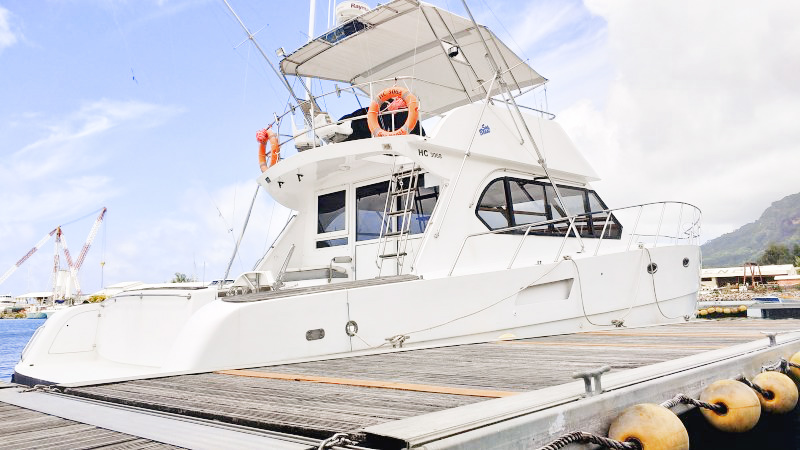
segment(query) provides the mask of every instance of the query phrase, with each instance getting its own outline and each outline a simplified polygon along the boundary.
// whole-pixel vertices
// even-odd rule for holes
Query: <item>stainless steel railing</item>
[[[326,97],[333,95],[340,97],[342,93],[351,93],[355,96],[363,98],[370,102],[376,94],[375,87],[389,83],[400,83],[413,92],[413,83],[423,83],[448,88],[440,84],[417,77],[409,76],[402,76],[354,84],[344,87],[337,86],[332,90],[314,96],[312,101],[303,102],[303,106],[299,105],[290,105],[283,113],[274,115],[274,119],[268,126],[274,128],[279,137],[280,146],[292,141],[301,134],[311,133],[313,148],[317,147],[316,142],[318,137],[316,133],[317,126],[314,115],[325,112],[314,110],[313,106]],[[299,108],[304,114],[309,113],[311,117],[309,128],[304,127],[302,132],[295,134],[293,129],[291,134],[280,133],[280,126],[287,117],[291,118]],[[350,120],[365,119],[366,115],[347,118],[343,120],[332,120],[324,125],[333,125],[342,124]],[[523,107],[551,119],[555,117],[552,113],[528,107]],[[431,114],[423,109],[420,100],[420,118]],[[387,113],[393,115],[407,111],[405,108]],[[496,99],[492,101],[507,103],[504,99]],[[369,92],[369,97],[365,96],[363,92]]]
[[[505,234],[511,232],[525,230],[519,241],[507,266],[510,269],[518,257],[526,240],[533,229],[560,224],[566,224],[567,226],[558,251],[554,258],[554,262],[560,259],[566,244],[571,235],[575,238],[580,238],[575,225],[576,219],[597,216],[605,216],[602,230],[597,240],[593,255],[598,255],[602,244],[610,238],[610,224],[620,224],[620,240],[625,233],[618,219],[621,212],[636,212],[636,218],[633,228],[629,233],[628,242],[624,250],[629,251],[635,240],[639,244],[655,247],[669,241],[676,245],[682,244],[699,245],[701,210],[697,207],[688,203],[672,201],[653,202],[613,209],[607,209],[577,214],[561,218],[520,225],[471,234],[465,237],[447,275],[452,276],[467,243],[471,238],[494,234]],[[668,208],[677,209],[677,227],[674,234],[668,234],[661,231]],[[654,221],[642,221],[643,213],[653,213],[659,218]],[[688,222],[682,221],[686,215],[690,217]],[[652,232],[647,231],[651,226],[656,230]],[[640,230],[641,226],[646,230]]]

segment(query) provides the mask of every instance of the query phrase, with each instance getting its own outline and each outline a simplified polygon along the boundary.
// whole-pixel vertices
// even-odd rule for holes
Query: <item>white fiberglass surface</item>
[[[515,54],[489,30],[483,27],[476,29],[471,20],[425,3],[417,5],[412,2],[397,1],[378,7],[354,20],[359,26],[353,27],[352,23],[319,37],[281,60],[281,68],[286,74],[311,77],[356,84],[374,81],[373,86],[365,86],[360,89],[368,95],[398,83],[394,78],[413,75],[417,80],[402,80],[425,101],[424,111],[429,114],[437,114],[478,100],[486,96],[487,80],[491,80],[494,69],[487,59],[483,38],[487,41],[492,54],[500,66],[507,83],[517,90],[544,83],[545,79]],[[499,83],[494,83],[492,90],[493,95],[501,93]]]

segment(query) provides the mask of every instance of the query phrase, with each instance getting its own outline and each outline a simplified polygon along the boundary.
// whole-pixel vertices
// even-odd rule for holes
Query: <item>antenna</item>
[[[220,286],[222,286],[227,278],[230,272],[231,267],[233,263],[237,253],[248,224],[253,207],[260,187],[260,185],[257,185],[246,218],[240,235],[237,241],[236,240],[234,251],[228,264]]]
[[[314,35],[314,31],[316,4],[316,0],[310,0],[309,11],[308,34],[308,43],[312,40]],[[311,91],[312,86],[310,77],[306,77],[306,81],[308,88],[306,94],[306,100],[311,100],[313,97]],[[313,109],[318,110],[318,107]]]
[[[227,0],[222,0],[225,4],[247,35],[248,39],[252,41],[255,47],[267,62],[272,70],[281,81],[284,86],[288,91],[298,106],[302,103],[290,85],[285,75],[280,72],[270,60],[255,39],[255,35],[249,30],[228,2]],[[313,104],[313,98],[307,86],[301,79],[301,84],[311,100],[308,100]],[[305,117],[310,127],[312,122],[310,117],[306,116]]]

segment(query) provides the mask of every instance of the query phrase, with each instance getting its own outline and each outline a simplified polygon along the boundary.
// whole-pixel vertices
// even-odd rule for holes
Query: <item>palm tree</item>
[[[190,277],[183,273],[176,272],[174,278],[169,282],[174,283],[184,283],[196,281],[194,279]]]

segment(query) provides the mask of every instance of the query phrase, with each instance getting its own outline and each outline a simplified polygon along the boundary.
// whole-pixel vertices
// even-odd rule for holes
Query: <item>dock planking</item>
[[[327,437],[336,432],[357,430],[366,427],[484,401],[482,396],[408,390],[389,387],[370,387],[358,380],[413,385],[439,386],[451,389],[527,392],[571,382],[574,372],[610,365],[615,372],[663,362],[764,338],[760,331],[786,332],[800,329],[800,320],[719,319],[643,328],[619,328],[566,335],[426,349],[408,350],[374,355],[250,368],[249,372],[261,372],[265,378],[219,373],[175,376],[66,389],[64,393],[109,402],[315,438]],[[314,377],[344,379],[353,383],[343,384],[307,381]],[[270,379],[269,373],[281,375]]]
[[[134,436],[88,425],[0,402],[0,449],[92,449],[96,448],[111,449],[142,449],[163,450],[180,448]]]

